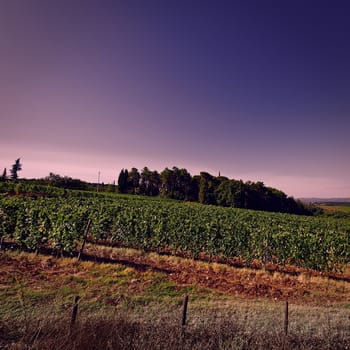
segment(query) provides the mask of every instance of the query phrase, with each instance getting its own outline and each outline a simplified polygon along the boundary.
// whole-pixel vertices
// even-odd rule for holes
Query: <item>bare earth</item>
[[[103,248],[89,244],[85,251],[84,261],[97,262],[102,262],[115,265],[123,265],[131,268],[141,275],[147,272],[154,272],[161,273],[165,279],[174,282],[180,287],[196,285],[202,288],[225,294],[238,296],[250,299],[283,300],[287,299],[295,303],[318,305],[344,303],[350,303],[350,276],[348,272],[341,274],[335,274],[328,276],[316,271],[297,268],[292,266],[281,267],[272,265],[266,265],[265,269],[249,268],[241,268],[213,262],[211,263],[176,257],[146,253],[129,249]],[[25,276],[26,281],[33,286],[44,282],[54,284],[59,276],[73,275],[71,276],[83,275],[79,268],[74,262],[61,264],[59,259],[47,256],[40,256],[29,259],[0,252],[0,290],[8,287],[10,276],[18,274]],[[143,281],[135,279],[133,288],[140,292],[145,286]]]

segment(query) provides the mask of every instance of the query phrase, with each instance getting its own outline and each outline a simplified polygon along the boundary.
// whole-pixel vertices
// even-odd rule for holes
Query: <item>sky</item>
[[[5,166],[9,170],[16,159],[21,158],[22,170],[18,176],[27,178],[44,177],[52,172],[96,183],[100,171],[100,182],[111,183],[116,180],[121,169],[135,167],[161,171],[166,167],[186,168],[192,175],[204,171],[246,181],[263,181],[265,185],[277,188],[294,197],[350,197],[350,136],[350,2],[339,0],[274,0],[123,0],[0,0],[0,172]]]

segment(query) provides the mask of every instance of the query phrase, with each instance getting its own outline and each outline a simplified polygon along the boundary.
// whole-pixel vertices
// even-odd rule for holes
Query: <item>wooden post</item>
[[[80,299],[80,297],[79,296],[75,296],[74,299],[74,303],[72,311],[71,324],[71,329],[74,326],[77,318],[78,310],[78,303]]]
[[[285,310],[284,325],[284,329],[285,335],[288,335],[288,328],[289,318],[288,301],[286,301],[285,304]]]
[[[89,219],[85,228],[84,233],[82,245],[78,255],[77,261],[79,262],[81,259],[85,245],[88,233],[92,222],[91,219]]]
[[[182,320],[182,328],[181,335],[184,336],[185,332],[186,325],[187,311],[188,302],[189,298],[187,294],[185,294],[184,297],[183,307]]]

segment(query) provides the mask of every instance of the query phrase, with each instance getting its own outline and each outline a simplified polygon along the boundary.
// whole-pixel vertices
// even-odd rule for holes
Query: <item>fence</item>
[[[182,308],[181,329],[180,336],[181,338],[185,337],[186,332],[187,320],[188,310],[189,296],[185,293]],[[77,295],[78,296],[74,296],[74,300],[72,309],[71,318],[71,325],[70,323],[71,330],[73,330],[75,326],[78,319],[78,310],[79,302],[81,298]],[[285,300],[284,309],[284,314],[283,312],[284,318],[284,333],[287,337],[288,333],[289,321],[289,302]],[[125,298],[122,296],[118,299],[118,303],[120,302],[122,298]]]

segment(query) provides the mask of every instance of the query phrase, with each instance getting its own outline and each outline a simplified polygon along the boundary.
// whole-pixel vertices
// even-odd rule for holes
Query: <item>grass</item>
[[[60,259],[32,254],[13,252],[0,253],[1,262],[0,275],[0,348],[9,349],[198,349],[350,349],[350,310],[347,293],[343,302],[325,302],[322,287],[325,279],[318,277],[298,276],[294,279],[316,286],[322,297],[318,306],[306,305],[302,301],[290,303],[289,334],[285,336],[283,328],[284,301],[238,295],[203,287],[196,283],[179,283],[167,273],[118,264],[109,264],[84,261],[79,264],[73,259]],[[149,255],[132,250],[107,249],[117,257],[128,255],[130,259],[147,259],[148,263],[158,260],[166,267],[191,268],[229,276],[234,272],[235,278],[250,277],[248,283],[260,283],[268,275],[263,271],[254,271],[247,269],[236,269],[216,263],[211,264],[173,257]],[[189,294],[190,298],[185,336],[181,337],[182,302],[184,293]],[[74,329],[69,328],[74,295],[80,295],[78,321]],[[335,287],[347,291],[350,285],[331,280],[328,288],[331,293]],[[282,273],[276,272],[270,277],[280,283],[284,277]],[[315,290],[311,290],[312,298],[316,298]]]
[[[283,333],[283,304],[270,305],[265,303],[240,303],[217,306],[215,303],[203,306],[190,304],[185,332],[181,336],[181,307],[160,305],[146,306],[141,310],[129,309],[95,311],[87,313],[86,309],[78,314],[78,320],[74,328],[70,328],[70,311],[55,304],[46,309],[39,315],[0,320],[0,346],[4,346],[8,349],[121,349],[265,349],[347,349],[350,345],[350,333],[346,318],[349,314],[333,309],[293,307],[290,314],[291,321],[288,336]]]
[[[350,202],[342,203],[333,203],[329,202],[331,203],[325,203],[319,204],[319,207],[324,210],[330,212],[335,212],[350,213]]]
[[[320,205],[321,208],[327,210],[332,211],[336,211],[350,213],[350,206],[342,206],[336,205],[332,206],[328,205]]]

